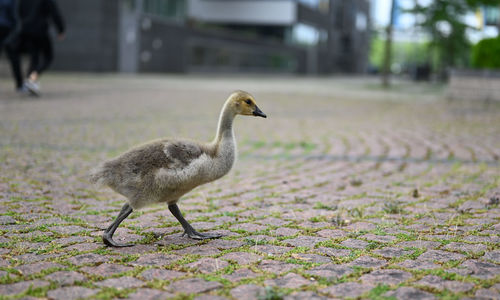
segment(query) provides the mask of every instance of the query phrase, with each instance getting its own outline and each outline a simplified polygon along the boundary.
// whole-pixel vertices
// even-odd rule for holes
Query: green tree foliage
[[[452,66],[460,66],[466,64],[470,47],[470,44],[466,36],[466,31],[468,27],[463,21],[463,17],[471,7],[462,1],[450,0],[434,0],[426,6],[417,5],[410,11],[417,15],[417,20],[422,20],[417,24],[428,32],[431,38],[429,46],[432,54],[436,57],[438,64],[438,70],[443,71]]]
[[[392,64],[398,64],[404,66],[410,64],[421,64],[426,63],[428,59],[426,51],[427,53],[428,44],[423,42],[406,42],[394,41],[392,47],[393,45]],[[383,39],[378,36],[376,36],[372,39],[371,43],[370,62],[372,66],[376,67],[378,69],[382,68],[384,52],[385,42]]]
[[[496,6],[500,5],[500,0],[466,0],[467,4],[471,7],[477,7],[481,5],[490,6]]]
[[[472,66],[476,68],[496,69],[500,69],[500,37],[495,38],[484,39],[474,46],[472,54]]]
[[[479,5],[500,5],[500,0],[468,0],[464,1],[458,0],[433,0],[428,5],[424,6],[417,4],[414,8],[408,11],[415,14],[420,22],[417,24],[429,33],[431,40],[429,47],[430,60],[438,71],[442,72],[451,67],[457,67],[469,65],[469,61],[471,45],[466,35],[466,31],[470,28],[464,21],[464,16],[468,13],[474,11]]]

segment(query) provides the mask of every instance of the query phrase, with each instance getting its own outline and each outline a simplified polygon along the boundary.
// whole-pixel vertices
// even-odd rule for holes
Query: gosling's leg
[[[119,214],[115,220],[105,231],[102,238],[103,238],[103,242],[108,246],[117,247],[127,247],[134,246],[134,244],[119,244],[115,242],[112,238],[115,231],[123,220],[124,220],[131,214],[133,210],[130,206],[129,204],[125,204],[122,208]]]
[[[206,239],[219,238],[223,236],[220,234],[205,234],[197,232],[184,218],[177,205],[175,204],[170,204],[172,205],[168,205],[168,207],[171,212],[177,219],[181,224],[184,230],[184,232],[182,236],[186,235],[191,238],[194,239],[201,240]]]

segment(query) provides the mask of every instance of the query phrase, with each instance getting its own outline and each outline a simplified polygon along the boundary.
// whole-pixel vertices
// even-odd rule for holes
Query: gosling
[[[90,175],[91,182],[107,186],[127,198],[128,202],[124,205],[117,217],[105,231],[103,235],[103,241],[107,246],[118,247],[128,247],[134,244],[119,244],[113,240],[113,234],[123,220],[127,218],[133,211],[155,203],[167,203],[169,210],[181,224],[184,230],[182,236],[186,235],[193,239],[201,240],[221,237],[222,235],[197,232],[184,218],[177,205],[180,197],[200,185],[208,183],[220,178],[229,172],[233,165],[236,155],[236,147],[232,124],[236,115],[245,115],[267,117],[258,107],[253,96],[243,91],[236,91],[229,96],[222,109],[219,118],[216,136],[212,142],[204,143],[183,139],[158,139],[135,147],[117,157],[103,163],[93,170]]]

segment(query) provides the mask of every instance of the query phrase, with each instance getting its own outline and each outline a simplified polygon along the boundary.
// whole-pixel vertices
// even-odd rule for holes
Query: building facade
[[[268,72],[322,74],[338,72],[363,73],[367,68],[370,34],[369,0],[105,0],[73,0],[58,2],[67,21],[67,38],[65,42],[56,44],[57,58],[53,66],[58,70],[115,72]]]

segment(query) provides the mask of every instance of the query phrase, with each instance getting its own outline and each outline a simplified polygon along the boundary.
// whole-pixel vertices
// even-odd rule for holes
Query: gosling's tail
[[[108,173],[107,169],[104,164],[102,164],[97,167],[92,169],[89,174],[88,176],[88,180],[92,183],[99,185],[107,185],[107,173]]]

